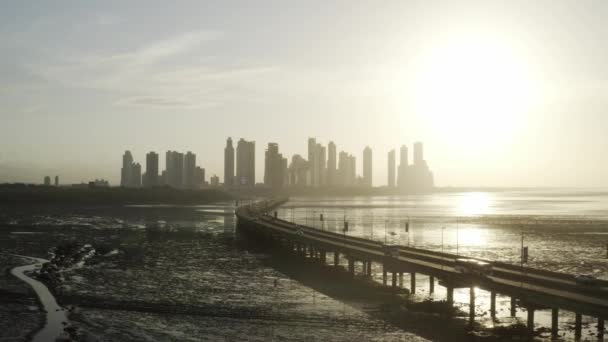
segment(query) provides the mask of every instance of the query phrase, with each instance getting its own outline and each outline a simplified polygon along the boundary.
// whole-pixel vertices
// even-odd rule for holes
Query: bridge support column
[[[552,314],[551,329],[551,333],[552,339],[556,339],[558,336],[558,323],[559,309],[557,308],[552,308]]]
[[[434,293],[434,286],[435,280],[433,276],[430,276],[429,279],[429,293],[432,294]]]
[[[365,276],[367,275],[367,265],[366,267],[367,262],[366,261],[362,261],[362,275]]]
[[[366,274],[371,277],[372,273],[372,262],[370,259],[367,263],[367,270]]]
[[[534,308],[528,307],[527,310],[527,326],[528,332],[530,336],[533,335],[534,329]]]
[[[395,290],[396,290],[397,280],[397,274],[396,272],[392,272],[392,289]]]
[[[335,267],[339,266],[339,262],[340,254],[339,252],[334,252],[334,265]]]
[[[400,288],[404,287],[403,286],[403,272],[399,272],[399,276],[398,283]]]
[[[453,298],[454,288],[450,286],[449,285],[446,289],[447,293],[447,302],[450,306],[453,305]]]
[[[410,292],[411,294],[415,294],[416,292],[416,274],[415,272],[411,272],[410,275]]]
[[[580,313],[576,313],[575,316],[575,338],[580,339],[582,330],[582,316]]]
[[[320,252],[320,262],[324,265],[326,265],[326,252],[327,251],[323,250],[321,251]]]
[[[492,291],[491,290],[490,299],[491,299],[490,306],[490,315],[492,320],[495,320],[496,318],[496,292]]]
[[[313,246],[309,246],[309,256],[310,258],[314,258],[315,256],[315,250]]]
[[[516,299],[515,297],[511,297],[510,315],[511,317],[515,317],[516,315]]]
[[[469,310],[469,325],[472,327],[475,321],[475,287],[471,285],[470,289],[470,293]]]
[[[348,260],[348,270],[351,278],[354,278],[355,272],[355,264],[354,259],[349,257]]]
[[[603,340],[605,329],[605,321],[603,317],[598,317],[597,329],[598,331],[597,333],[598,339]]]
[[[386,286],[387,284],[387,271],[386,266],[387,265],[383,264],[383,285]]]

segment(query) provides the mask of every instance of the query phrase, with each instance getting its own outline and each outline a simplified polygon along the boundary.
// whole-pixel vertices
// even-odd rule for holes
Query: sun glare
[[[458,200],[459,202],[457,208],[457,215],[463,216],[482,215],[486,215],[490,213],[491,206],[491,202],[489,197],[487,193],[475,192],[467,193],[461,195]]]
[[[519,119],[532,105],[533,79],[532,74],[527,65],[518,54],[516,50],[489,38],[476,36],[463,39],[454,39],[421,56],[420,63],[416,69],[417,75],[414,88],[417,115],[423,115],[427,123],[433,130],[442,139],[458,146],[475,146],[479,148],[503,142],[511,138],[519,123]]]

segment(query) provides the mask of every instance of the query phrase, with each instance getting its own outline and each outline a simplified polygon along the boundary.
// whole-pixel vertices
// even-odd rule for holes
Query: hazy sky
[[[145,152],[160,151],[163,166],[165,150],[194,151],[208,175],[223,175],[223,147],[228,136],[256,141],[258,181],[263,178],[263,155],[267,142],[278,142],[284,155],[306,154],[307,137],[313,136],[325,144],[332,139],[340,149],[356,154],[360,173],[364,145],[372,146],[374,154],[374,184],[386,184],[386,152],[401,145],[423,140],[426,158],[439,186],[608,186],[608,2],[604,1],[422,1],[139,1],[2,1],[0,16],[0,181],[40,181],[45,174],[59,174],[65,183],[104,177],[117,184],[122,153],[129,148],[138,162],[145,163]]]

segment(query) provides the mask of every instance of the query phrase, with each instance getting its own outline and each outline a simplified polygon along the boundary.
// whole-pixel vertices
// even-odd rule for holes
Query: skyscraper
[[[255,186],[255,141],[248,142],[241,138],[237,144],[236,159],[237,163],[236,168],[237,185],[244,187],[251,187]]]
[[[284,173],[284,164],[286,168],[286,159],[279,153],[279,149],[278,144],[274,143],[268,143],[268,148],[265,154],[265,168],[264,181],[265,185],[270,187],[276,190],[282,188],[284,181],[285,174]]]
[[[143,187],[154,187],[159,185],[159,155],[154,152],[149,152],[146,156],[146,171],[143,178]]]
[[[130,184],[128,185],[131,187],[141,187],[142,183],[142,178],[141,165],[138,163],[134,163],[131,168]]]
[[[396,164],[395,155],[395,151],[393,148],[388,154],[388,187],[390,188],[394,188],[395,186],[395,172]]]
[[[370,147],[366,146],[363,152],[363,185],[366,187],[372,187],[372,151]]]
[[[402,145],[400,149],[400,163],[398,167],[397,178],[397,185],[401,188],[405,186],[407,176],[406,176],[408,165],[408,149],[406,145]]]
[[[420,142],[415,142],[414,145],[414,159],[413,163],[416,165],[420,165],[422,164],[424,160],[423,151],[423,144]]]
[[[131,185],[131,178],[133,173],[132,169],[133,165],[133,158],[131,152],[127,150],[123,155],[122,159],[121,178],[121,183],[120,183],[122,187],[130,187]]]
[[[193,183],[191,188],[189,189],[200,189],[204,187],[206,182],[205,177],[205,169],[198,166],[195,166],[194,170],[193,171]]]
[[[183,172],[183,188],[188,189],[194,189],[198,187],[195,181],[196,161],[196,155],[189,151],[188,151],[184,157]]]
[[[183,188],[184,164],[184,154],[176,151],[166,151],[166,184],[171,187],[176,188]]]
[[[319,184],[319,158],[316,140],[315,138],[308,138],[308,159],[310,178],[310,185],[313,187],[317,187]]]
[[[336,154],[336,146],[334,142],[329,142],[328,147],[327,171],[327,186],[333,186],[337,185],[336,182],[336,169],[337,165]]]
[[[228,137],[224,153],[224,186],[230,187],[234,185],[235,161],[235,154],[232,139]]]

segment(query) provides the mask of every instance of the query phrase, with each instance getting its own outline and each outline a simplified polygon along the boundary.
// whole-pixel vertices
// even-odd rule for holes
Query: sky
[[[307,137],[316,137],[323,145],[333,140],[339,149],[356,155],[360,174],[363,148],[368,144],[374,151],[374,185],[387,184],[387,151],[422,140],[426,158],[438,186],[569,187],[608,187],[608,50],[607,1],[315,1],[60,1],[46,2],[2,1],[0,22],[0,182],[41,182],[44,175],[59,175],[63,184],[102,178],[119,183],[122,152],[131,150],[136,161],[145,164],[145,152],[158,151],[163,165],[165,150],[193,151],[199,163],[211,175],[223,176],[223,148],[227,137],[256,141],[257,181],[263,180],[263,153],[268,142],[278,142],[282,153],[289,158],[296,153],[306,156]]]

